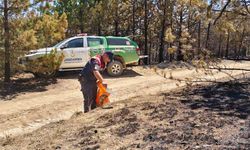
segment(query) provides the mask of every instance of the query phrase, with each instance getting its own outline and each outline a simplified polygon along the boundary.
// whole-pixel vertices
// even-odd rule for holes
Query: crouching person
[[[104,83],[103,78],[99,71],[102,70],[104,70],[109,62],[113,60],[113,53],[109,52],[106,52],[102,55],[98,55],[96,56],[91,58],[83,68],[79,75],[79,79],[81,86],[81,90],[83,94],[84,101],[83,103],[84,113],[89,112],[89,111],[94,109],[98,106],[96,106],[97,84],[97,81]]]

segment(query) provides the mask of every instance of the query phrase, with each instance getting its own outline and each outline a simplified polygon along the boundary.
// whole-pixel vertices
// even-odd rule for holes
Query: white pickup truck
[[[19,63],[25,67],[28,61],[36,59],[43,56],[47,53],[47,54],[53,49],[57,49],[58,53],[63,53],[64,58],[58,71],[79,70],[84,66],[91,57],[104,52],[109,51],[114,53],[114,61],[109,64],[107,68],[108,73],[112,76],[117,76],[121,75],[126,65],[131,64],[138,64],[139,58],[138,51],[139,53],[139,48],[137,44],[133,41],[127,37],[118,37],[110,36],[106,37],[102,36],[94,36],[80,35],[78,36],[72,37],[64,40],[52,47],[35,50],[31,50],[28,54],[19,58]],[[32,71],[26,69],[25,71],[30,72]]]

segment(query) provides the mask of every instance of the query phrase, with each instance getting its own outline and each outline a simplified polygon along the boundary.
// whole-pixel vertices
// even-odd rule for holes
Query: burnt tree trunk
[[[208,49],[208,47],[210,35],[211,22],[209,22],[207,30],[207,34],[206,39],[205,48]]]
[[[145,14],[144,19],[144,33],[145,39],[144,43],[145,41],[144,45],[145,43],[144,49],[145,47],[144,54],[144,55],[148,55],[148,44],[147,46],[148,42],[147,44],[148,40],[147,36],[149,35],[147,35],[148,31],[148,10],[147,6],[148,8],[147,4],[147,0],[145,0],[144,3]],[[148,64],[148,60],[146,57],[144,60],[144,64]]]
[[[101,22],[99,20],[98,27],[98,34],[99,36],[102,35],[101,30]]]
[[[82,6],[80,9],[79,12],[78,16],[79,14],[79,18],[80,28],[79,26],[81,33],[84,33],[84,22],[83,18],[84,14],[83,15],[84,12],[83,7],[82,5],[84,5],[84,2],[82,2],[81,6]]]
[[[198,55],[200,55],[201,51],[201,20],[199,20],[198,25]]]
[[[164,46],[164,39],[165,33],[164,35],[166,28],[165,30],[166,20],[166,14],[167,0],[165,0],[164,3],[163,11],[162,22],[162,26],[160,39],[160,43],[159,56],[159,63],[163,62],[164,60],[163,56]]]
[[[225,53],[225,57],[228,58],[229,48],[230,34],[228,31],[227,40],[226,49]]]
[[[222,40],[222,35],[220,35],[219,40],[219,46],[217,55],[220,59],[221,56],[221,52]]]
[[[237,44],[235,42],[234,49],[234,57],[236,60],[237,56]]]
[[[119,34],[119,33],[118,29],[119,31],[118,27],[119,25],[117,17],[115,20],[115,24],[114,22],[115,26],[115,36],[118,36]]]
[[[119,19],[118,16],[119,18],[118,13],[119,15],[118,10],[119,12],[118,7],[118,3],[116,3],[115,17],[114,23],[115,29],[115,35],[118,36],[119,34]]]
[[[244,27],[241,35],[241,37],[238,51],[238,55],[237,53],[238,56],[241,55],[241,50],[244,38],[245,34],[245,29]]]
[[[191,17],[190,8],[192,4],[192,0],[189,0],[189,4],[188,9],[189,10],[188,12],[188,16],[187,25],[188,31],[190,34],[190,23]]]
[[[170,27],[173,32],[173,16],[174,6],[173,2],[169,1],[170,5],[169,3],[170,9],[169,13],[170,11],[170,16],[169,14],[170,18],[169,16]],[[172,53],[170,54],[169,55],[169,61],[172,62],[174,58],[174,54]],[[174,45],[171,43],[170,42],[169,47],[172,47]]]
[[[133,0],[132,3],[133,6],[132,11],[132,27],[133,41],[135,39],[134,35],[135,37],[135,1],[137,0]]]
[[[148,52],[149,50],[148,55],[148,63],[151,64],[151,56],[152,42],[152,34],[153,33],[149,32],[149,47]]]
[[[183,17],[183,9],[181,9],[179,14],[180,18],[179,29],[178,37],[179,43],[177,53],[177,59],[178,61],[182,61],[184,57],[181,50],[182,48],[182,44],[180,40],[182,32]]]
[[[8,10],[9,12],[8,4],[8,0],[4,0],[4,21],[3,19],[4,23],[4,40],[5,56],[5,67],[4,82],[9,83],[10,81],[10,36],[9,21],[8,14],[9,16],[8,12],[9,14]]]

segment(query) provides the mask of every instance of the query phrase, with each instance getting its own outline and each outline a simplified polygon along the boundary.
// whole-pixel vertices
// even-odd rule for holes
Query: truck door
[[[88,60],[89,56],[88,51],[86,47],[84,47],[84,39],[83,37],[79,37],[79,38],[72,39],[67,42],[63,45],[61,49],[62,49],[64,55],[64,59],[60,68],[79,68],[84,66]]]

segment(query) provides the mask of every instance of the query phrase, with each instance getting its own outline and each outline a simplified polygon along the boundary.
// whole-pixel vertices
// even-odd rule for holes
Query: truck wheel
[[[114,62],[110,62],[107,68],[107,71],[110,76],[120,76],[123,72],[123,66],[121,62],[116,60],[112,61]]]

